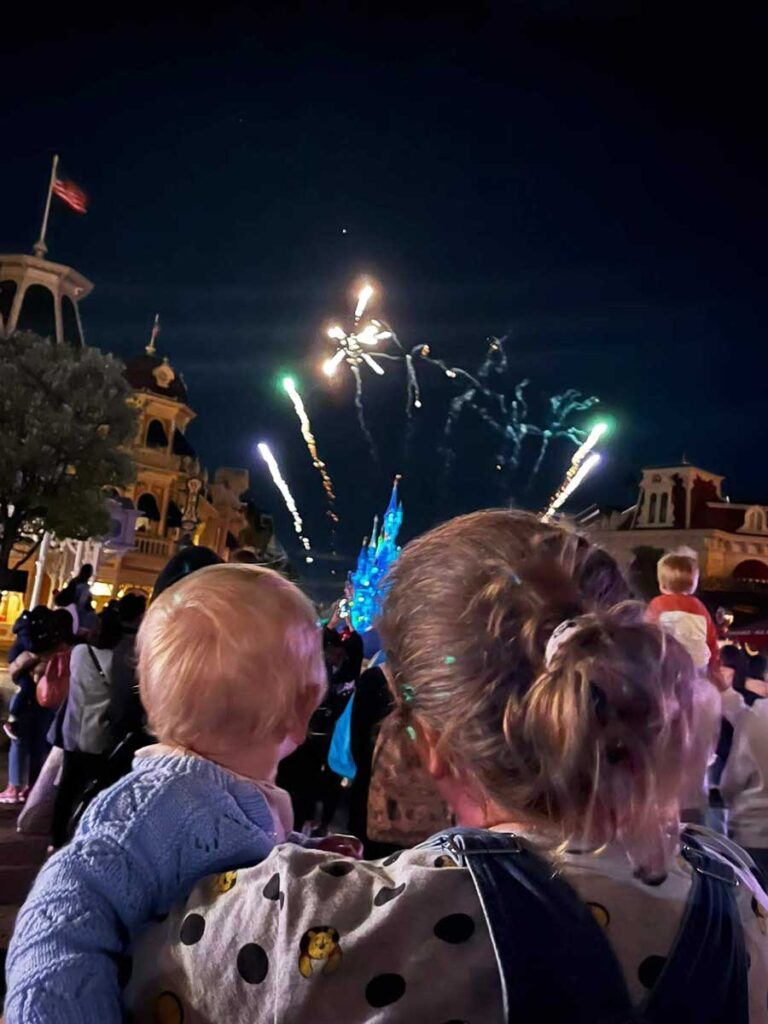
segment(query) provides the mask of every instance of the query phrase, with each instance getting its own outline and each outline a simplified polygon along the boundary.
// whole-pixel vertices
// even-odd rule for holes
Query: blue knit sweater
[[[202,876],[257,863],[266,857],[276,843],[273,818],[264,796],[256,787],[238,779],[212,763],[193,756],[161,755],[136,759],[133,772],[99,797],[87,811],[73,841],[45,865],[18,917],[7,959],[6,1024],[112,1024],[123,1020],[119,969],[139,928],[183,899]]]

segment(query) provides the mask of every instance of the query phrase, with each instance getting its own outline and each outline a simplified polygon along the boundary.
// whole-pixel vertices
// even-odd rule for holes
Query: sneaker
[[[18,736],[15,730],[15,723],[9,722],[5,722],[2,727],[4,732],[8,738],[12,741],[18,741]]]
[[[21,802],[19,796],[19,791],[15,786],[9,785],[0,795],[0,804],[13,805],[17,805]]]
[[[31,787],[29,786],[24,786],[19,793],[19,803],[25,803],[28,799]]]

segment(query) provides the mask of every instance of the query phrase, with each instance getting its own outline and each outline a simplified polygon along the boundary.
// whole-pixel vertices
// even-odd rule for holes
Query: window
[[[5,327],[7,327],[13,302],[17,289],[16,281],[8,280],[0,282],[0,317]]]
[[[659,516],[660,523],[664,524],[667,522],[668,512],[669,497],[666,493],[661,496]]]
[[[62,315],[63,340],[74,347],[81,347],[83,343],[75,305],[70,296],[63,296],[61,309]]]
[[[56,329],[54,296],[50,289],[40,284],[33,284],[28,287],[24,294],[16,328],[20,331],[30,331],[54,341],[57,340]]]
[[[158,420],[152,420],[149,424],[147,431],[146,442],[146,446],[150,448],[158,448],[167,449],[168,445],[168,437],[164,426],[162,422]]]
[[[649,524],[652,524],[656,522],[657,501],[658,497],[656,493],[653,493],[650,498],[648,520]]]
[[[159,522],[160,518],[160,512],[155,497],[151,494],[145,493],[138,499],[137,508],[141,514],[143,516],[150,521]]]

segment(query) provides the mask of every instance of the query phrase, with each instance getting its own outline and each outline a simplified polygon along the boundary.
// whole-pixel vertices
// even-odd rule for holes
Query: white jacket
[[[756,701],[751,707],[735,708],[736,714],[725,714],[733,722],[734,730],[732,746],[720,781],[720,790],[730,810],[729,821],[730,832],[736,842],[743,847],[768,848],[768,699]]]

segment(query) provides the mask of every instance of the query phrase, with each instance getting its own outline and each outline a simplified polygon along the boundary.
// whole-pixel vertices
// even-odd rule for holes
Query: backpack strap
[[[642,1009],[645,1019],[656,1024],[678,1024],[686,1020],[694,1020],[699,1024],[748,1024],[748,966],[743,927],[735,897],[740,881],[735,869],[707,849],[707,834],[705,830],[685,829],[681,837],[681,855],[693,868],[693,880],[678,935],[658,978]]]
[[[505,1022],[537,1021],[558,1024],[624,1024],[636,1019],[620,966],[608,942],[587,905],[581,901],[569,884],[527,843],[517,836],[478,830],[456,829],[436,837],[438,845],[470,870],[486,919],[496,957],[502,989]]]
[[[730,866],[708,852],[699,832],[683,832],[681,853],[693,868],[693,881],[678,935],[651,993],[640,1008],[633,1008],[620,966],[605,935],[586,904],[546,860],[519,836],[458,828],[441,834],[429,841],[469,869],[485,915],[497,960],[507,1023],[540,1020],[552,1024],[676,1024],[693,1019],[699,1024],[748,1024],[747,966],[743,932],[734,895],[740,880]]]
[[[110,683],[108,678],[103,669],[90,644],[87,644],[86,647],[94,667],[104,683],[109,687]]]

